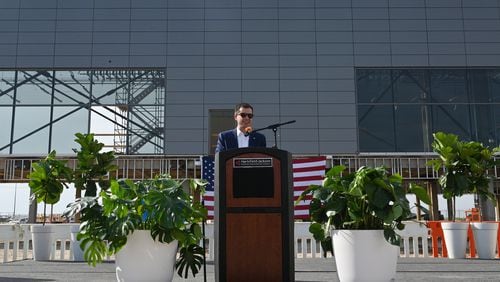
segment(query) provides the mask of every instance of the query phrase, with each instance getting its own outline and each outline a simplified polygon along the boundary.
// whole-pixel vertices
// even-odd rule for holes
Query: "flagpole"
[[[203,261],[204,265],[203,269],[204,281],[205,282],[207,281],[206,272],[206,251],[205,234],[205,219],[203,219],[202,224],[202,230],[203,240],[202,244],[203,250]],[[204,201],[202,198],[202,206],[205,207]]]

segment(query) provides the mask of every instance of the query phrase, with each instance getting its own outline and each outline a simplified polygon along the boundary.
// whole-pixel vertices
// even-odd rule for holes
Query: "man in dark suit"
[[[247,103],[240,103],[235,106],[234,114],[234,118],[237,124],[236,128],[219,133],[215,153],[231,149],[249,147],[266,147],[266,141],[265,136],[257,132],[252,132],[253,107]]]

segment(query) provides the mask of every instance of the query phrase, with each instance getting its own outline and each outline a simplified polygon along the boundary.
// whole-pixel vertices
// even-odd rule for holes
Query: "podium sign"
[[[293,228],[293,198],[291,162],[291,154],[282,150],[267,148],[243,148],[217,153],[216,158],[215,213],[215,271],[216,281],[294,281]]]

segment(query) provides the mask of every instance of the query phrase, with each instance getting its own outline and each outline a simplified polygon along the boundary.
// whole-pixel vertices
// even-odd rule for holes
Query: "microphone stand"
[[[286,122],[282,123],[278,123],[270,125],[266,127],[254,130],[251,132],[255,132],[263,130],[270,129],[273,131],[274,135],[274,146],[273,144],[272,148],[277,148],[277,129],[282,126],[288,124],[295,123],[296,121],[297,120],[293,120]]]

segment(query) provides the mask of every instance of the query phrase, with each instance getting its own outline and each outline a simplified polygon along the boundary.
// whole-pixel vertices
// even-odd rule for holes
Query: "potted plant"
[[[487,198],[494,202],[496,197],[489,190],[490,177],[487,172],[495,167],[494,153],[500,150],[497,148],[491,150],[480,143],[473,141],[467,142],[459,140],[457,135],[438,132],[433,134],[434,140],[432,144],[433,151],[437,153],[439,158],[428,162],[436,172],[444,169],[438,180],[442,190],[444,199],[451,200],[452,206],[450,222],[441,222],[449,258],[464,258],[466,249],[468,223],[460,222],[455,222],[456,214],[456,198],[468,194],[476,194],[483,198]],[[498,223],[491,226],[496,234],[495,225],[498,229]],[[480,244],[482,240],[476,240],[476,244]],[[473,224],[473,229],[477,229],[476,224]],[[489,224],[477,224],[482,226],[486,226]],[[478,247],[478,251],[484,247]],[[487,244],[494,247],[494,244]]]
[[[353,174],[343,174],[345,166],[335,166],[328,171],[321,185],[312,185],[301,194],[298,201],[308,196],[312,196],[310,207],[311,224],[309,230],[317,241],[321,241],[323,246],[327,246],[332,240],[338,274],[340,281],[388,281],[394,278],[401,237],[395,232],[404,228],[403,220],[409,218],[411,214],[409,203],[406,197],[406,191],[402,184],[402,177],[398,175],[389,175],[385,167],[361,167]],[[426,203],[430,201],[423,187],[411,184],[408,190]]]
[[[183,181],[178,181],[164,175],[153,179],[135,182],[128,180],[111,181],[110,189],[101,191],[96,197],[84,197],[69,205],[65,212],[65,216],[71,216],[77,213],[81,213],[81,225],[78,237],[84,250],[84,257],[87,262],[94,266],[109,255],[116,254],[116,271],[117,279],[123,281],[172,281],[174,266],[178,249],[180,254],[175,266],[179,275],[187,277],[190,270],[193,275],[197,274],[203,262],[203,249],[198,245],[202,237],[200,224],[206,217],[207,211],[201,204],[193,200],[192,196],[185,192],[182,186]],[[206,182],[191,178],[190,183],[191,188],[203,190]]]
[[[399,174],[389,175],[385,167],[361,167],[355,173],[343,174],[346,166],[335,166],[328,171],[321,185],[312,185],[301,194],[298,201],[308,196],[312,197],[309,210],[312,222],[309,229],[315,239],[328,249],[332,241],[337,271],[340,281],[388,281],[394,278],[396,271],[396,266],[400,243],[400,236],[395,232],[404,228],[403,221],[411,216],[410,206],[406,196],[406,190],[402,184],[402,178]],[[424,202],[429,203],[429,198],[422,187],[411,184],[408,189]]]
[[[46,208],[47,204],[55,204],[59,201],[64,188],[68,187],[66,183],[72,180],[72,171],[66,165],[66,161],[56,160],[56,151],[51,151],[46,158],[33,164],[32,170],[28,176],[30,180],[28,185],[32,190],[31,200],[34,200],[38,203],[44,202],[43,215],[43,221],[41,226],[37,225],[31,225],[33,248],[33,254],[34,260],[49,260],[52,245],[51,238],[53,232],[50,227],[45,225],[46,217]]]
[[[75,142],[80,145],[80,149],[73,149],[77,160],[74,175],[74,183],[76,190],[75,199],[80,199],[83,191],[87,197],[94,197],[97,195],[98,187],[102,190],[107,190],[110,186],[109,173],[119,169],[115,163],[115,155],[113,151],[101,152],[105,144],[95,139],[94,134],[90,134],[75,133]],[[83,261],[83,251],[80,247],[80,243],[76,238],[80,226],[76,225],[71,225],[71,243],[73,257],[75,261]],[[76,222],[80,222],[80,213],[74,216]]]

